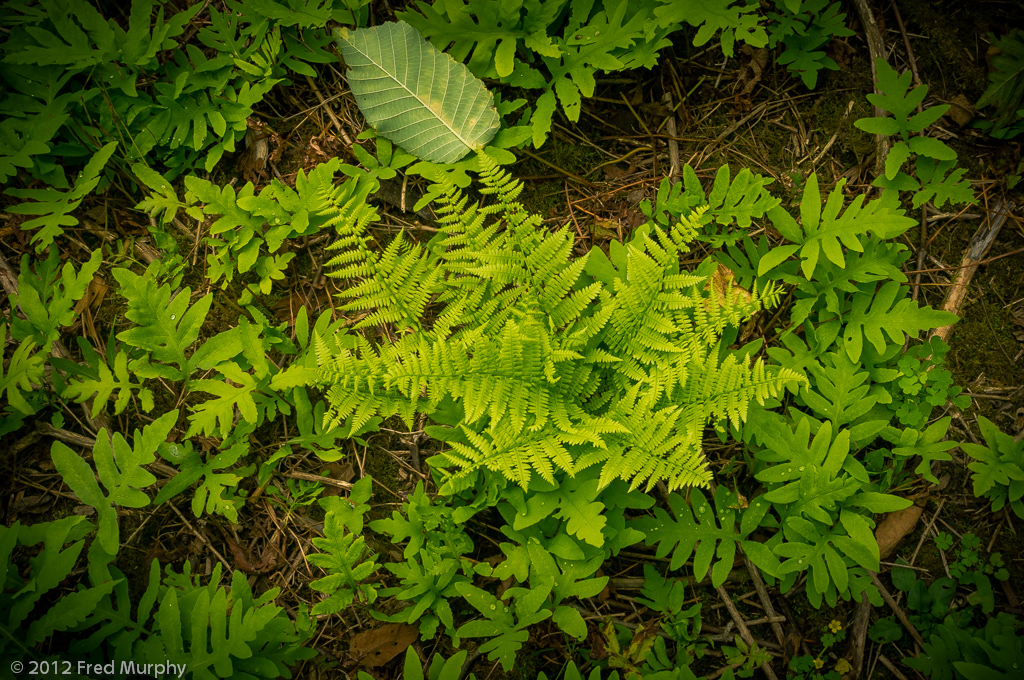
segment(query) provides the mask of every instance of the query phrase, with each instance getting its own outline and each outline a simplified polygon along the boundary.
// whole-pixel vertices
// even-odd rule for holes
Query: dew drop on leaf
[[[804,466],[800,466],[799,469],[799,471],[804,471],[805,467]]]
[[[172,314],[170,317],[171,320],[175,320],[176,318],[176,316]]]
[[[493,604],[491,605],[490,606],[490,610],[495,610],[495,608],[496,608],[494,604]]]

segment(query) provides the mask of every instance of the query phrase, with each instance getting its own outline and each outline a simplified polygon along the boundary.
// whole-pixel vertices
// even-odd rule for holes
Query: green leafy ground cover
[[[0,174],[5,180],[0,431],[6,502],[0,538],[0,656],[31,671],[55,663],[90,678],[89,664],[174,663],[192,677],[527,678],[863,677],[916,672],[931,678],[1015,677],[1022,663],[1018,593],[1024,464],[1021,433],[1021,228],[1011,217],[974,280],[948,345],[933,333],[958,319],[941,302],[977,224],[1019,193],[1019,35],[978,7],[941,16],[912,2],[901,3],[922,82],[907,68],[905,47],[872,68],[849,8],[823,1],[419,2],[404,8],[338,0],[236,0],[187,6],[138,0],[127,8],[21,0],[2,7]],[[417,118],[407,145],[466,142],[442,164],[416,157],[388,139],[408,114]],[[999,51],[946,74],[941,45],[972,42],[987,30]],[[453,73],[492,100],[469,112],[443,95]],[[379,78],[424,98],[393,111],[371,97]],[[989,108],[973,128],[951,114],[958,94]],[[432,75],[378,56],[402,41]],[[875,177],[873,134],[891,137],[892,149]]]

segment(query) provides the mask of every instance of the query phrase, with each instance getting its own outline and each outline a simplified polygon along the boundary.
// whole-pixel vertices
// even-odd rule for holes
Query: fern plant
[[[975,126],[987,131],[993,137],[999,139],[1012,139],[1024,131],[1024,68],[1024,32],[1014,29],[1004,36],[996,38],[992,35],[992,45],[996,51],[992,56],[991,67],[988,75],[989,85],[976,103],[978,109],[991,106],[995,107],[994,120],[976,122]]]
[[[337,60],[326,48],[330,44],[327,22],[362,23],[367,19],[366,2],[355,0],[259,0],[228,3],[226,10],[196,4],[180,12],[170,12],[152,0],[132,0],[125,28],[88,3],[69,5],[51,0],[22,0],[6,5],[0,17],[8,37],[3,46],[4,69],[0,77],[0,109],[7,117],[0,125],[0,181],[5,181],[22,167],[59,189],[68,187],[63,168],[67,160],[89,155],[105,142],[120,141],[125,160],[166,164],[176,174],[200,165],[208,171],[244,137],[253,108],[291,72],[315,77],[313,65]],[[207,15],[195,39],[207,49],[179,45],[177,39],[200,13]]]
[[[333,247],[343,252],[328,263],[337,278],[353,282],[342,295],[351,300],[344,308],[368,313],[359,326],[392,322],[405,332],[391,343],[376,347],[358,334],[319,339],[320,379],[328,385],[329,423],[352,415],[356,427],[371,416],[400,414],[409,425],[417,411],[430,414],[449,396],[462,411],[450,449],[433,462],[450,470],[444,488],[454,492],[479,469],[495,470],[527,490],[534,474],[553,483],[556,469],[572,475],[595,464],[601,466],[600,488],[618,478],[649,486],[664,478],[672,488],[708,483],[700,453],[703,427],[710,420],[740,424],[750,403],[770,397],[803,379],[795,371],[767,369],[761,360],[750,366],[750,347],[742,353],[727,352],[720,341],[721,333],[776,299],[774,288],[755,291],[747,301],[733,289],[721,296],[706,289],[711,264],[691,274],[679,271],[679,260],[697,229],[692,221],[679,222],[670,232],[639,232],[630,244],[613,248],[610,260],[601,254],[572,258],[572,239],[566,228],[550,234],[515,200],[522,187],[481,154],[479,165],[485,193],[494,197],[495,204],[477,210],[449,183],[440,204],[442,230],[426,248],[399,235],[380,254],[369,249],[364,218],[343,213],[333,220],[342,238]]]
[[[4,193],[20,198],[32,198],[34,202],[16,205],[8,209],[13,213],[40,216],[26,221],[20,226],[24,230],[40,228],[32,237],[32,241],[36,243],[36,252],[41,252],[53,243],[54,239],[64,233],[64,227],[78,225],[78,219],[70,214],[97,185],[100,180],[100,173],[118,145],[112,141],[98,151],[90,160],[76,179],[74,187],[70,191],[62,192],[52,187],[41,189],[27,189],[9,188]]]
[[[310,584],[313,589],[328,594],[327,598],[313,607],[312,614],[337,613],[346,608],[358,597],[360,601],[371,605],[376,598],[376,588],[362,582],[373,574],[378,568],[373,558],[365,560],[367,549],[362,533],[363,527],[363,516],[370,508],[366,504],[372,492],[372,478],[367,476],[354,483],[347,501],[335,496],[320,499],[320,505],[325,509],[324,538],[313,538],[313,544],[326,552],[309,555],[309,562],[328,571],[328,575]]]
[[[776,571],[784,591],[807,571],[807,596],[816,607],[866,593],[875,601],[878,597],[867,573],[879,562],[873,530],[873,514],[893,511],[909,503],[884,492],[905,478],[904,464],[913,458],[920,461],[915,471],[935,482],[930,463],[950,459],[949,451],[956,443],[944,441],[950,419],[945,417],[926,426],[936,405],[904,393],[926,383],[936,380],[936,395],[955,396],[944,383],[939,354],[922,382],[914,358],[931,352],[927,343],[901,360],[902,343],[932,328],[956,322],[956,316],[912,302],[900,266],[907,258],[906,247],[891,241],[916,223],[884,197],[866,202],[859,196],[843,211],[844,198],[837,189],[824,200],[814,174],[806,182],[800,206],[800,221],[779,206],[766,214],[788,243],[771,249],[764,238],[757,244],[747,236],[718,256],[744,286],[759,287],[774,281],[793,286],[794,301],[788,323],[780,333],[780,346],[766,350],[772,361],[793,371],[806,372],[809,382],[800,388],[787,411],[779,413],[755,406],[740,436],[750,449],[752,473],[767,489],[758,501],[772,505],[761,526],[779,528],[765,544],[782,563]],[[898,413],[920,429],[893,422]]]
[[[18,282],[18,293],[12,297],[12,310],[21,309],[24,319],[15,312],[10,319],[0,322],[0,333],[6,341],[8,334],[15,347],[8,360],[6,342],[0,344],[8,368],[0,368],[0,393],[7,393],[6,404],[0,412],[0,434],[11,432],[21,427],[24,418],[40,411],[50,398],[48,391],[43,389],[47,362],[62,370],[67,370],[68,363],[49,356],[54,342],[59,339],[62,327],[73,324],[76,316],[74,309],[75,302],[84,296],[88,286],[101,262],[102,251],[94,251],[77,272],[70,262],[61,267],[57,249],[51,245],[46,260],[34,262],[27,255],[22,258]],[[57,392],[63,389],[63,378],[56,372],[50,375]]]
[[[986,445],[966,443],[960,445],[964,452],[974,459],[968,466],[971,470],[975,497],[987,497],[991,502],[992,511],[996,512],[1008,505],[1018,517],[1024,518],[1024,458],[1024,441],[1014,441],[1013,437],[1002,432],[989,420],[981,416],[977,419]]]
[[[789,70],[797,73],[808,89],[814,89],[817,83],[818,73],[823,69],[838,70],[839,65],[822,50],[833,38],[855,35],[853,31],[844,25],[845,14],[840,13],[838,3],[831,3],[827,0],[793,0],[785,2],[776,1],[776,12],[769,12],[768,45],[773,48],[780,44],[785,47],[778,59],[779,63],[788,66]]]
[[[900,75],[882,59],[877,59],[876,66],[878,85],[882,94],[868,94],[867,99],[874,105],[892,114],[892,117],[873,117],[858,119],[854,126],[871,133],[886,135],[899,135],[901,139],[892,146],[886,158],[884,175],[876,178],[873,185],[892,190],[914,192],[912,203],[916,209],[931,200],[937,208],[947,204],[974,203],[974,195],[969,183],[963,180],[964,168],[955,169],[957,153],[940,140],[920,134],[933,124],[949,109],[949,105],[933,106],[916,114],[911,115],[927,96],[928,86],[922,84],[910,91],[911,75],[909,71]],[[914,176],[902,171],[903,166],[912,156],[916,157]]]
[[[169,567],[163,580],[159,561],[152,561],[147,585],[136,603],[132,602],[127,579],[113,564],[120,546],[117,507],[146,507],[150,501],[144,490],[156,480],[145,468],[178,417],[174,410],[134,435],[131,446],[119,433],[111,438],[102,430],[92,451],[97,472],[80,456],[58,441],[51,449],[54,464],[70,488],[98,513],[98,526],[78,515],[30,526],[0,527],[0,567],[6,576],[0,586],[0,654],[7,658],[56,662],[57,658],[39,650],[58,633],[73,634],[73,643],[62,648],[83,662],[105,664],[113,662],[118,673],[144,673],[147,664],[162,664],[198,678],[261,678],[290,677],[289,666],[314,654],[301,644],[311,635],[311,622],[302,612],[294,622],[274,603],[276,589],[255,598],[245,576],[235,571],[229,588],[220,587],[221,565],[216,566],[206,587],[192,577],[188,561],[180,575]],[[87,571],[88,582],[60,595],[55,588]],[[42,545],[26,560],[22,549]],[[84,561],[88,569],[76,569]]]

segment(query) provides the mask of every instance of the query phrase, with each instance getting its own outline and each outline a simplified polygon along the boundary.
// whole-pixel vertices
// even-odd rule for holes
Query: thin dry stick
[[[918,74],[915,56],[898,7],[894,1],[892,8],[906,49],[914,86],[918,87],[922,84]],[[926,255],[928,239],[927,224],[928,220],[927,211],[927,205],[923,205],[921,216],[917,257],[917,269],[923,269],[924,262]],[[916,302],[919,298],[921,282],[921,274],[917,273],[915,277],[913,287],[912,300]],[[919,101],[916,112],[921,113],[923,109],[922,105]],[[925,136],[925,131],[921,130],[920,136]]]
[[[869,571],[874,584],[882,595],[883,598],[890,607],[894,613],[918,644],[923,649],[925,643],[922,637],[903,611],[895,601],[892,596],[878,578],[877,574],[873,571]]]
[[[823,158],[837,140],[840,131],[840,127],[851,112],[854,106],[855,102],[851,99],[845,112],[839,122],[836,130],[829,140],[816,157],[811,161],[811,165],[814,166]]]
[[[667,120],[667,131],[669,136],[668,145],[670,164],[669,180],[673,183],[678,182],[679,170],[679,147],[677,139],[677,131],[675,113],[674,115],[672,96],[670,92],[666,91],[662,100],[670,110],[670,114]]]
[[[734,604],[723,586],[717,586],[717,590],[732,618],[743,640],[749,645],[753,646],[756,643],[753,637]],[[760,666],[770,680],[777,680],[777,676],[769,664],[765,663]]]
[[[900,13],[898,7],[894,1],[892,7],[907,53],[908,62],[912,73],[913,83],[915,87],[920,86],[922,82],[919,77],[917,67],[915,56],[910,43],[909,36],[906,30]],[[917,109],[919,113],[922,109],[922,105],[919,103]]]
[[[913,565],[920,550],[944,505],[946,501],[946,498],[941,498],[938,507],[928,524],[924,530],[917,546],[909,561],[910,565]]]
[[[927,226],[928,222],[928,213],[927,204],[921,205],[921,215],[919,233],[919,240],[916,263],[918,271],[923,269],[925,259],[927,254],[928,232]],[[912,298],[914,302],[918,301],[920,292],[922,275],[920,272],[915,275],[913,287]]]
[[[537,161],[542,163],[564,175],[568,178],[587,187],[597,189],[596,185],[577,175],[570,172],[547,160],[540,156],[525,149],[519,150],[525,155]]]
[[[772,627],[781,647],[785,645],[785,634],[779,620],[786,621],[786,617],[778,617],[771,602],[762,577],[759,571],[752,563],[748,557],[744,554],[743,556],[746,567],[767,616],[771,619]]]
[[[706,680],[715,680],[730,670],[735,670],[739,668],[743,665],[744,661],[742,660],[729,665],[724,666],[706,677]]]
[[[852,669],[843,677],[850,680],[860,677],[863,667],[868,627],[870,622],[870,618],[873,608],[865,592],[862,596],[855,610],[853,624],[849,627],[851,632],[851,639],[848,645],[845,657],[851,663]]]
[[[995,218],[991,218],[987,228],[983,225],[977,230],[949,289],[942,310],[955,314],[959,312],[974,274],[1015,205],[1013,201],[1001,201],[992,212]],[[931,334],[940,338],[947,343],[954,326],[950,325],[935,329]]]
[[[331,108],[315,83],[311,77],[306,76],[307,83],[309,84],[320,103],[332,121],[347,146],[352,147],[352,142],[343,125]]]
[[[878,660],[899,680],[909,680],[898,669],[884,654],[879,654]]]
[[[347,490],[352,488],[352,483],[312,474],[296,471],[284,473],[285,477],[308,481],[317,482]]]
[[[177,508],[172,502],[170,507],[179,517],[186,527],[210,549],[212,553],[216,556],[229,572],[233,572],[233,567],[227,561],[216,549],[208,539],[191,524]]]
[[[864,28],[871,60],[872,76],[875,83],[875,92],[879,94],[877,86],[876,59],[885,59],[885,49],[883,39],[875,21],[873,13],[866,0],[853,0]],[[890,141],[887,135],[875,135],[876,144],[875,175],[881,175],[884,171],[884,164],[890,148]],[[879,107],[875,106],[875,116],[884,118],[885,112]]]
[[[72,445],[79,446],[83,448],[91,449],[95,445],[96,439],[82,435],[63,429],[54,427],[50,424],[38,420],[35,426],[37,432],[45,436],[51,437]]]

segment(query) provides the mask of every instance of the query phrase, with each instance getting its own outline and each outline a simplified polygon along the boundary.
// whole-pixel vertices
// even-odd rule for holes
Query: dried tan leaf
[[[418,627],[407,624],[392,623],[353,635],[349,640],[350,652],[356,655],[360,660],[360,664],[370,668],[382,666],[407,649],[412,643],[418,639]]]
[[[751,301],[752,297],[750,292],[735,283],[734,272],[720,262],[707,285],[713,290],[717,297],[720,304],[724,305],[731,301],[745,303]]]
[[[786,629],[785,636],[783,640],[783,655],[784,665],[788,666],[789,661],[799,653],[803,639],[798,629],[792,623],[788,623]]]
[[[950,102],[950,108],[948,112],[949,117],[959,126],[962,127],[970,123],[974,117],[974,107],[971,101],[965,95],[961,94],[953,98]]]
[[[913,531],[923,512],[923,506],[916,504],[908,508],[888,514],[879,524],[876,530],[876,537],[879,547],[881,559],[885,559],[891,555],[903,538]]]
[[[102,276],[95,274],[89,283],[84,295],[76,304],[73,312],[80,317],[85,331],[96,347],[102,346],[94,325],[93,312],[99,309],[108,290],[108,286]]]
[[[237,543],[230,538],[227,538],[226,541],[230,551],[234,558],[236,568],[245,573],[252,574],[256,574],[257,570],[253,566],[246,551],[241,548]]]
[[[260,573],[264,573],[274,570],[285,561],[285,559],[280,547],[280,542],[281,536],[280,532],[275,532],[271,540],[265,547],[261,555],[260,561],[255,570]]]
[[[25,495],[24,490],[17,492],[9,507],[10,511],[17,514],[31,513],[32,514],[41,514],[46,512],[51,508],[57,497],[47,493],[35,495]]]
[[[321,474],[338,481],[347,482],[351,482],[355,474],[354,468],[351,462],[346,463],[344,466],[336,462],[326,464]],[[342,495],[342,488],[334,485],[325,485],[322,496],[335,496]]]
[[[737,84],[741,89],[739,93],[740,97],[748,95],[752,92],[754,88],[762,79],[765,67],[767,66],[769,53],[767,49],[761,48],[754,48],[749,45],[743,45],[741,49],[743,65]]]

